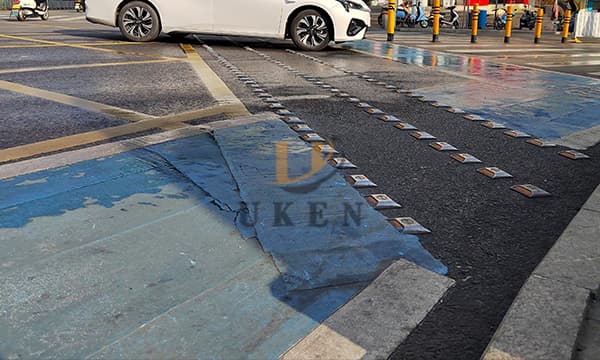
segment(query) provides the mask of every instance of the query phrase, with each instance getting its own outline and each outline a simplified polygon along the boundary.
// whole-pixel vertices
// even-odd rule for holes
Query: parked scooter
[[[423,28],[427,28],[429,24],[428,25],[428,20],[424,13],[424,10],[419,1],[418,5],[415,5],[415,14],[409,13],[408,9],[403,7],[399,7],[396,11],[396,25],[401,26],[405,25],[409,27],[415,27],[417,23]],[[382,27],[386,27],[387,21],[388,10],[384,8],[381,11],[378,17],[378,24]]]
[[[501,16],[495,16],[494,25],[494,29],[499,30],[504,30],[506,25],[507,19],[507,14],[506,10],[504,10]],[[515,16],[517,12],[515,8],[512,14],[513,18]]]
[[[16,16],[18,21],[24,21],[26,18],[39,16],[43,20],[48,20],[49,16],[49,11],[48,4],[47,0],[14,0],[13,8],[9,16]]]
[[[420,25],[421,28],[426,28],[429,26],[429,22],[427,17],[425,15],[424,10],[420,2],[419,2],[416,7],[416,13],[413,17],[415,23]]]
[[[74,8],[76,12],[84,12],[86,11],[85,0],[75,0],[74,3]]]
[[[454,29],[458,29],[459,25],[459,16],[456,10],[455,11],[456,6],[452,6],[447,8],[450,10],[450,19],[446,21],[445,15],[441,14],[440,15],[440,26],[447,25],[453,28]],[[430,15],[429,19],[428,20],[428,24],[429,26],[433,26],[433,15]]]
[[[530,29],[528,30],[532,30],[535,26],[536,17],[537,15],[534,11],[526,9],[520,19],[519,28],[520,29],[525,28],[523,27]]]

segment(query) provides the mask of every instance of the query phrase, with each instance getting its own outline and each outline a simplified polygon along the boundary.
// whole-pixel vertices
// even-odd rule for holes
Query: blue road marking
[[[474,57],[451,54],[368,40],[345,43],[342,47],[392,59],[398,62],[447,71],[468,78],[462,83],[445,85],[441,83],[432,88],[418,89],[416,93],[474,114],[480,115],[491,120],[505,123],[508,127],[526,132],[540,138],[555,139],[596,126],[600,124],[600,80],[573,75],[549,72],[515,65],[499,64]]]
[[[0,359],[18,354],[52,357],[132,358],[150,352],[156,357],[234,358],[239,357],[275,359],[355,295],[392,261],[402,257],[443,275],[448,269],[421,246],[417,236],[400,234],[328,165],[293,190],[275,183],[275,142],[288,141],[290,178],[310,172],[311,148],[281,121],[271,121],[216,131],[214,139],[209,133],[97,159],[0,181],[0,268],[4,269],[0,285],[0,339]],[[294,225],[286,225],[282,214],[272,212],[276,203],[291,203],[285,212]],[[344,209],[345,202],[361,215],[359,221]],[[322,213],[311,213],[310,203],[318,204]]]

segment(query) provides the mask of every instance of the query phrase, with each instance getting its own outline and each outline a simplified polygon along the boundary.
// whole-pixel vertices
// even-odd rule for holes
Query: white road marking
[[[568,61],[553,63],[546,64],[542,63],[529,63],[526,65],[530,65],[542,67],[560,67],[581,66],[593,66],[600,65],[600,60],[589,60],[585,61]]]
[[[560,48],[521,48],[505,49],[507,48],[500,49],[472,49],[454,50],[450,50],[451,52],[458,53],[491,53],[498,52],[505,53],[518,52],[522,52],[526,51],[530,54],[537,52],[553,52],[576,51],[581,51],[577,48],[568,48],[564,49]]]

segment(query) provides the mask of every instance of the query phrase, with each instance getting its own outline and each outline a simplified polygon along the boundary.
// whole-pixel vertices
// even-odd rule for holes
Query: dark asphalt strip
[[[461,165],[450,158],[448,153],[437,152],[428,146],[429,142],[419,141],[338,98],[304,101],[283,101],[284,105],[296,113],[321,135],[332,141],[337,149],[360,168],[352,173],[363,173],[380,186],[373,192],[388,194],[403,205],[403,209],[384,212],[389,216],[411,216],[433,231],[432,235],[421,236],[422,245],[449,267],[449,276],[458,281],[456,285],[427,317],[398,348],[391,358],[398,359],[478,359],[521,286],[596,186],[600,178],[600,145],[587,150],[592,160],[573,161],[557,156],[558,149],[541,149],[466,120],[462,117],[392,92],[383,93],[380,86],[370,85],[317,64],[318,72],[332,78],[324,81],[406,120],[463,150],[481,158],[486,166],[498,166],[513,174],[515,179],[491,180],[476,172],[477,165]],[[316,87],[268,62],[245,62],[240,59],[255,56],[241,53],[243,49],[219,46],[216,50],[259,80],[268,76],[267,90],[276,96],[289,95],[288,84],[294,84],[294,93],[300,89],[307,94],[326,94],[325,90]],[[305,72],[315,71],[315,64],[295,55],[276,50],[257,49]],[[554,197],[542,199],[528,199],[510,190],[510,185],[526,182],[537,185],[552,193]],[[361,67],[367,60],[374,69],[391,71],[389,62],[360,55],[351,57],[342,53],[341,60],[347,68]],[[332,63],[337,59],[333,54],[318,54]],[[397,73],[392,76],[400,82],[403,74]]]

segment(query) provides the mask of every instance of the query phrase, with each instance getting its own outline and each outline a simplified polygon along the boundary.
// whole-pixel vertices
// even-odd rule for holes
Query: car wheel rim
[[[325,19],[317,15],[307,15],[300,20],[296,28],[296,34],[301,42],[308,47],[317,47],[323,44],[326,40],[328,36],[328,28]]]
[[[154,22],[151,14],[146,8],[140,7],[132,7],[126,11],[123,17],[123,25],[127,33],[134,37],[138,38],[142,38],[148,35],[152,30]]]

